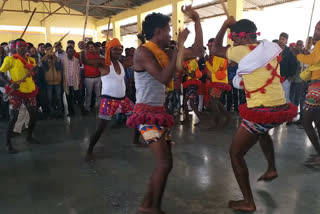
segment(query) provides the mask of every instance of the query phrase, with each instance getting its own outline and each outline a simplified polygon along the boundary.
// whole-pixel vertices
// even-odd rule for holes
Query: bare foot
[[[85,159],[86,162],[94,162],[95,159],[93,154],[91,153],[87,153]]]
[[[256,211],[256,207],[254,203],[255,202],[249,202],[242,200],[238,201],[229,201],[229,208],[235,209],[235,210],[251,212]]]
[[[270,170],[269,172],[269,170],[259,178],[258,177],[258,181],[262,181],[269,182],[273,180],[278,177],[277,171],[275,170]]]

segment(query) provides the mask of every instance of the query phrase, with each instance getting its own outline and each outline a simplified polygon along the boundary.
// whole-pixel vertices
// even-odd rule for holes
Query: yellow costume
[[[17,82],[25,77],[29,71],[25,66],[21,60],[12,56],[5,58],[3,63],[0,69],[1,72],[6,73],[8,70],[12,81],[13,82]],[[20,84],[20,88],[17,90],[23,93],[31,93],[35,91],[36,87],[32,77],[28,77]],[[27,62],[28,64],[32,64],[34,67],[36,63],[34,59],[30,57],[27,57]]]
[[[298,54],[297,57],[297,59],[301,62],[305,64],[308,64],[309,66],[307,69],[300,74],[301,79],[306,80],[304,81],[313,80],[320,80],[320,41],[318,41],[315,46],[313,52],[309,55]]]
[[[266,107],[270,107],[284,105],[286,102],[281,82],[279,77],[275,77],[272,82],[272,83],[267,85],[264,89],[263,93],[251,93],[250,96],[247,96],[247,102],[248,108],[258,107],[262,106]],[[245,87],[247,91],[254,91],[264,86],[268,80],[272,77],[272,71],[268,70],[267,66],[254,70],[251,74],[243,75],[243,79]],[[232,47],[228,48],[227,54],[227,58],[237,63],[240,63],[241,59],[251,52],[248,44],[244,46],[240,46]],[[276,68],[276,74],[280,77],[280,66],[277,67],[277,64],[277,58],[275,58],[269,63],[273,68],[278,67]]]
[[[183,83],[183,87],[186,88],[190,86],[191,85],[197,85],[197,86],[201,84],[201,81],[199,79],[202,75],[201,71],[199,69],[198,63],[196,59],[192,59],[184,62],[184,67],[190,75],[193,72],[195,72],[195,77],[187,76],[187,81]]]
[[[211,77],[211,82],[207,83],[207,88],[211,89],[210,94],[213,97],[219,99],[223,91],[230,91],[231,87],[228,83],[228,75],[227,68],[228,64],[227,59],[215,56],[213,56],[207,61],[206,62],[206,69],[208,73]]]
[[[256,135],[260,135],[265,133],[276,125],[287,121],[291,121],[297,115],[297,107],[289,103],[287,105],[282,86],[279,65],[281,60],[281,56],[276,56],[264,67],[256,69],[251,73],[242,75],[244,88],[246,93],[247,103],[239,106],[239,111],[240,115],[243,119],[241,125],[249,132]],[[227,58],[237,63],[238,63],[252,51],[256,48],[256,45],[240,45],[242,46],[230,47],[227,51]]]
[[[297,59],[303,63],[305,64],[309,64],[308,68],[300,74],[301,79],[302,79],[306,81],[311,80],[311,84],[308,88],[308,93],[307,93],[305,102],[304,109],[310,111],[320,111],[320,41],[318,41],[315,46],[315,47],[313,51],[310,55],[303,55],[301,54],[297,55]]]

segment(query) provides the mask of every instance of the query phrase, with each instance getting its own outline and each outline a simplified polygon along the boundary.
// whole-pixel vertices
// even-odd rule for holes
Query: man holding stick
[[[12,147],[11,140],[13,129],[18,117],[20,107],[23,103],[25,105],[29,113],[30,117],[30,121],[28,131],[27,142],[32,143],[38,143],[38,141],[31,136],[35,127],[36,121],[36,97],[38,90],[31,75],[35,65],[35,59],[26,56],[27,50],[27,43],[22,39],[18,39],[15,41],[17,53],[10,57],[6,57],[0,69],[1,73],[0,78],[9,84],[6,88],[7,93],[12,90],[15,90],[10,95],[9,99],[10,107],[10,119],[8,124],[7,135],[7,149],[9,153],[14,153],[18,152]],[[11,80],[10,82],[5,74],[8,70],[11,76]]]

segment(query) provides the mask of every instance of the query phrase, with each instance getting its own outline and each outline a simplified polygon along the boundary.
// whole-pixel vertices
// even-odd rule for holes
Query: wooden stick
[[[110,40],[109,39],[109,33],[111,21],[111,17],[109,17],[108,28],[107,34],[107,38],[106,41]]]
[[[64,36],[59,39],[57,43],[60,43],[66,36],[70,34],[71,31],[68,31]]]
[[[9,96],[17,89],[12,88],[8,93],[5,93],[3,97],[3,101],[6,102],[9,100]],[[15,82],[19,85],[24,81],[25,81],[27,77],[29,77],[32,71],[32,70],[33,69],[29,70],[27,74],[20,80],[17,82]]]
[[[57,43],[58,44],[72,31],[70,31],[68,32],[55,43],[56,45],[55,44],[54,48],[56,48]],[[51,48],[50,51],[47,52],[45,56],[47,56],[51,54],[53,52],[54,52],[53,48]],[[42,60],[43,58],[44,60],[44,56],[41,60],[40,63]]]
[[[229,14],[224,2],[224,0],[220,0],[220,3],[227,17],[229,18]]]
[[[82,39],[84,42],[85,38],[85,32],[87,24],[88,15],[89,11],[90,0],[87,0],[86,7],[86,14],[84,26],[83,37]]]
[[[21,36],[20,35],[20,39],[22,39],[31,21],[36,11],[36,9],[35,7],[32,13],[26,26]]]
[[[309,27],[307,35],[306,44],[307,45],[308,40],[311,28],[312,21],[315,7],[315,4],[316,0],[314,0],[313,5],[312,11],[310,19]]]

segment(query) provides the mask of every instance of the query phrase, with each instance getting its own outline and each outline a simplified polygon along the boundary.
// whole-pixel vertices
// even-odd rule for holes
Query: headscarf
[[[105,64],[106,66],[110,66],[111,64],[111,48],[118,46],[122,46],[122,45],[118,39],[116,38],[115,38],[111,40],[106,43],[105,48],[106,48],[105,53]]]

